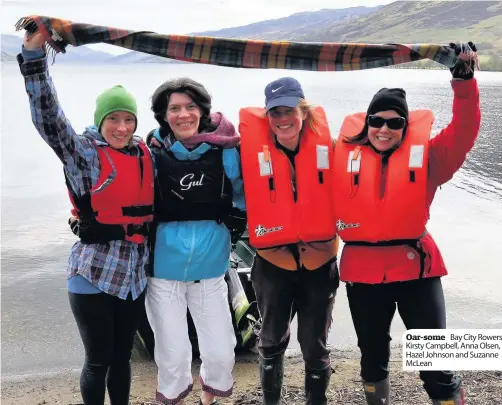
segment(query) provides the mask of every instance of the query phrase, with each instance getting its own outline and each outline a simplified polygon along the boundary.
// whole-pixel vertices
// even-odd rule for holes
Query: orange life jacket
[[[410,111],[408,126],[402,144],[389,156],[385,188],[385,192],[381,195],[382,156],[374,151],[371,146],[361,146],[343,142],[344,137],[352,137],[360,133],[364,126],[366,113],[359,113],[347,116],[342,125],[335,149],[333,184],[333,191],[336,197],[334,209],[338,233],[343,242],[357,241],[375,243],[387,241],[417,239],[424,234],[427,220],[426,194],[428,170],[429,139],[434,117],[432,112],[428,110]]]
[[[319,133],[313,132],[306,123],[300,138],[299,152],[295,157],[295,169],[284,152],[277,148],[264,108],[245,108],[240,110],[241,156],[250,242],[253,247],[259,249],[301,242],[309,242],[330,240],[335,237],[336,231],[331,202],[332,151],[333,143],[324,111],[321,107],[316,107],[317,111],[322,118]]]
[[[85,221],[95,221],[100,224],[111,225],[111,228],[102,227],[105,234],[109,230],[114,236],[109,239],[113,240],[118,238],[135,243],[145,243],[148,232],[148,225],[153,219],[154,183],[154,173],[153,164],[149,149],[142,143],[138,143],[143,152],[141,157],[127,155],[108,146],[96,146],[100,165],[100,174],[97,182],[90,192],[81,197],[74,196],[70,190],[70,197],[73,207],[72,214]],[[123,237],[117,237],[117,225],[123,228]]]

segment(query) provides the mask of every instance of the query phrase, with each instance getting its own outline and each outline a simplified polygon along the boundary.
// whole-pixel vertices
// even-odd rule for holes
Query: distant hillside
[[[58,62],[67,63],[99,63],[106,62],[112,59],[114,56],[108,53],[94,50],[86,46],[77,47],[67,46],[66,53],[63,57],[58,57]],[[1,61],[10,61],[15,60],[17,54],[21,52],[21,47],[24,40],[20,37],[13,35],[1,34],[1,48],[2,50]]]
[[[336,25],[350,22],[360,17],[374,12],[383,6],[375,7],[354,7],[342,9],[325,9],[313,12],[305,12],[297,13],[287,17],[276,19],[268,20],[239,27],[229,28],[213,31],[208,31],[191,33],[188,35],[200,35],[217,37],[258,39],[273,40],[277,39],[286,40],[297,40],[309,32],[315,31],[317,27],[329,24]]]
[[[296,14],[285,18],[266,21],[241,27],[198,33],[200,35],[223,37],[288,40],[314,42],[325,42],[410,43],[422,42],[437,43],[447,43],[451,41],[459,41],[472,40],[478,44],[482,50],[502,50],[502,1],[397,1],[388,5],[371,8],[358,7],[339,10],[322,10],[317,12]]]
[[[397,1],[381,8],[372,14],[361,17],[349,24],[330,23],[319,25],[315,31],[306,32],[302,39],[312,41],[341,41],[351,42],[356,41],[380,43],[385,42],[407,43],[424,42],[446,43],[451,41],[472,40],[477,43],[482,50],[496,49],[502,51],[502,1]]]
[[[24,40],[20,37],[12,35],[2,34],[1,37],[1,46],[2,52],[8,54],[15,55],[20,52],[21,46]]]
[[[10,54],[2,50],[1,53],[1,61],[15,61],[16,59],[15,55]]]

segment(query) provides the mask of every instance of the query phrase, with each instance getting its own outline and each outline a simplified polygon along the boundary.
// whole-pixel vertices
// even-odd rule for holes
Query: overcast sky
[[[15,34],[14,25],[21,17],[34,14],[51,16],[81,22],[111,26],[127,29],[152,31],[163,34],[185,34],[190,32],[211,30],[244,25],[269,19],[284,17],[301,11],[314,11],[326,8],[344,8],[358,6],[372,6],[392,3],[388,0],[283,0],[122,0],[1,0],[1,33]],[[108,51],[119,50],[118,47],[106,46]]]

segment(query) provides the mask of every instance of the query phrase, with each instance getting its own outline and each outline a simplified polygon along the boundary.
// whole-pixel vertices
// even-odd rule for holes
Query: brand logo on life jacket
[[[283,226],[279,226],[266,229],[263,225],[259,224],[255,229],[255,233],[257,237],[263,236],[268,233],[279,231],[283,229]]]
[[[342,231],[346,229],[355,228],[359,227],[361,225],[358,223],[352,223],[346,224],[340,219],[336,222],[336,226],[338,230],[338,231]]]
[[[193,180],[195,176],[193,173],[192,174],[188,174],[181,178],[180,182],[181,188],[182,191],[186,191],[190,189],[191,189],[192,186],[196,187],[197,186],[202,186],[203,184],[204,172],[201,176],[200,179],[195,181]]]

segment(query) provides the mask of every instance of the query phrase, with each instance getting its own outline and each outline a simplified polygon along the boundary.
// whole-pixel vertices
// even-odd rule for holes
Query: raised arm
[[[457,68],[452,69],[453,79],[451,83],[454,95],[452,113],[452,120],[439,134],[430,141],[430,154],[431,156],[429,168],[430,177],[434,182],[436,186],[443,184],[451,179],[455,173],[461,167],[465,160],[468,152],[473,148],[480,129],[481,115],[479,99],[479,90],[477,82],[473,76],[474,68],[474,61],[469,62],[471,70],[460,70]]]
[[[85,179],[91,177],[84,172],[98,169],[97,154],[91,140],[76,133],[59,103],[54,85],[48,71],[47,60],[43,46],[42,36],[35,34],[30,37],[25,37],[22,54],[18,55],[18,60],[21,72],[24,76],[26,91],[29,98],[32,120],[35,127],[43,139],[54,151],[65,167],[65,171],[73,189],[79,195],[90,188],[90,184],[84,186]]]

